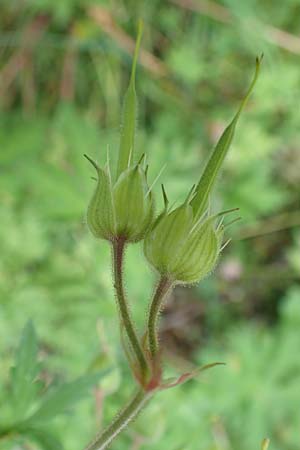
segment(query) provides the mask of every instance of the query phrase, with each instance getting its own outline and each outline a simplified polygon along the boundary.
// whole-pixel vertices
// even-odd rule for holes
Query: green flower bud
[[[173,264],[173,273],[176,274],[176,280],[182,283],[188,284],[198,282],[210,273],[213,269],[217,261],[218,256],[220,252],[221,245],[213,225],[213,218],[208,218],[205,222],[196,227],[195,230],[190,231],[184,243],[177,254],[176,259]]]
[[[97,185],[89,205],[87,215],[87,222],[90,229],[95,237],[112,241],[122,237],[127,242],[137,242],[143,238],[151,225],[153,221],[154,209],[153,197],[148,188],[145,172],[139,164],[124,171],[120,176],[114,186],[112,186],[110,174],[109,170],[104,170],[98,167],[95,162],[85,155],[97,171],[98,180]]]
[[[208,199],[220,169],[234,136],[237,123],[242,111],[246,104],[258,78],[261,60],[257,58],[255,74],[235,116],[224,132],[212,153],[195,189],[193,188],[184,204],[171,213],[167,213],[167,202],[164,190],[165,210],[155,222],[151,230],[145,238],[144,247],[144,253],[148,260],[161,275],[168,277],[179,283],[195,283],[207,275],[215,266],[218,256],[222,249],[222,243],[224,227],[214,228],[214,221],[217,216],[210,216],[203,220],[203,216],[207,216]]]
[[[203,222],[195,225],[194,220],[192,207],[188,204],[184,204],[171,213],[165,215],[148,234],[145,239],[144,246],[145,256],[151,264],[161,275],[169,277],[178,283],[188,284],[197,282],[211,272],[215,265],[220,251],[221,243],[213,226],[213,220],[215,216],[207,219]]]
[[[146,175],[140,163],[133,165],[137,107],[135,85],[135,76],[139,50],[141,41],[143,25],[141,21],[139,23],[137,40],[133,60],[130,80],[124,101],[121,134],[115,184],[113,186],[108,163],[106,172],[99,168],[95,162],[85,155],[95,168],[98,176],[97,186],[88,208],[87,220],[89,228],[96,237],[106,239],[111,241],[121,238],[128,242],[137,242],[143,238],[153,221],[153,198],[147,184]]]
[[[113,193],[116,222],[116,235],[124,237],[127,241],[136,242],[142,239],[145,235],[152,223],[154,212],[152,195],[148,188],[145,172],[139,164],[122,172],[113,189]]]
[[[163,213],[145,239],[144,248],[145,256],[152,265],[162,274],[167,274],[174,277],[173,268],[179,248],[180,248],[192,226],[193,218],[193,214],[191,206],[187,204],[184,204],[168,214]]]

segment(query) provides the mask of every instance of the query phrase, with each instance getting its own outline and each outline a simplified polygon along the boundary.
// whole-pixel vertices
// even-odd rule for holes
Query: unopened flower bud
[[[182,246],[177,254],[176,261],[174,261],[172,269],[176,275],[176,279],[181,282],[186,284],[195,283],[199,281],[209,274],[213,269],[217,261],[218,256],[220,252],[221,245],[213,225],[213,220],[209,217],[207,220],[189,232]]]
[[[144,247],[145,255],[150,263],[157,269],[159,273],[174,276],[173,269],[173,265],[176,260],[179,249],[186,237],[192,225],[193,217],[192,207],[186,203],[168,214],[163,214],[145,238]]]
[[[172,279],[178,283],[188,284],[198,282],[208,274],[214,268],[220,249],[220,241],[213,226],[213,218],[206,219],[203,223],[194,225],[192,207],[187,204],[180,207],[163,217],[159,223],[148,234],[145,239],[144,248],[145,255],[151,264],[162,276],[166,276]]]
[[[218,256],[222,249],[223,227],[214,228],[214,221],[218,215],[207,217],[207,212],[209,197],[217,176],[234,136],[236,126],[242,111],[246,104],[258,77],[261,59],[257,57],[255,74],[238,110],[230,124],[225,130],[212,153],[196,187],[192,189],[185,203],[171,213],[167,213],[167,201],[164,189],[165,210],[153,225],[144,242],[144,253],[150,263],[160,274],[180,283],[195,283],[207,275],[215,266]]]
[[[152,223],[153,219],[153,200],[151,192],[149,192],[145,173],[139,164],[134,167],[129,168],[122,173],[118,179],[113,189],[113,193],[116,221],[116,235],[123,237],[128,241],[133,242],[141,240],[145,235]]]
[[[148,188],[145,172],[139,164],[124,171],[119,177],[114,186],[112,186],[109,169],[106,170],[100,169],[94,161],[87,157],[87,158],[96,169],[98,177],[97,185],[88,208],[87,219],[88,225],[95,237],[112,241],[116,239],[121,238],[128,242],[136,242],[142,239],[152,224],[154,211],[152,195]]]

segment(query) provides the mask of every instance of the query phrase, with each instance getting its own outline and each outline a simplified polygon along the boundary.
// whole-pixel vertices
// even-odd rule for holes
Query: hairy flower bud
[[[183,205],[168,214],[163,214],[158,220],[155,225],[145,238],[144,249],[145,254],[149,262],[162,274],[168,274],[173,276],[173,266],[179,248],[186,237],[192,225],[193,215],[191,205]]]
[[[145,239],[144,246],[144,253],[150,263],[162,276],[170,278],[175,282],[187,284],[197,282],[213,270],[219,254],[222,249],[223,227],[214,228],[214,221],[218,215],[207,217],[208,200],[219,171],[233,139],[237,123],[242,111],[245,106],[257,80],[260,68],[261,58],[257,58],[254,76],[235,116],[223,133],[211,155],[196,187],[192,189],[184,204],[172,212],[167,213],[167,198],[163,188],[165,209],[155,222]]]
[[[161,219],[151,230],[145,238],[144,247],[145,256],[154,268],[162,275],[174,280],[178,283],[188,284],[198,282],[208,274],[215,266],[220,249],[221,243],[213,226],[213,220],[216,217],[211,217],[198,224],[194,224],[193,212],[192,207],[188,204],[184,204],[172,212],[165,215]]]
[[[141,166],[141,160],[138,164],[134,164],[134,151],[137,108],[137,103],[135,87],[135,77],[143,26],[140,20],[138,28],[138,33],[132,66],[130,81],[124,100],[121,133],[116,175],[116,179],[113,184],[108,162],[106,170],[101,170],[95,162],[85,155],[95,168],[98,176],[97,186],[88,208],[87,221],[90,229],[96,237],[113,241],[120,238],[127,242],[136,242],[143,239],[153,220],[153,197],[148,187],[145,170]]]
[[[142,239],[152,224],[154,212],[153,198],[151,193],[148,188],[145,172],[139,164],[124,171],[119,177],[114,186],[112,184],[109,170],[104,170],[98,167],[96,163],[90,158],[86,156],[87,158],[96,169],[98,178],[97,185],[89,205],[87,215],[87,222],[90,229],[95,237],[112,241],[116,239],[121,238],[128,242],[136,242]]]
[[[177,280],[183,283],[194,283],[205,277],[213,270],[220,252],[220,242],[215,231],[212,218],[209,218],[194,229],[190,231],[185,241],[181,247],[173,264],[173,271],[176,275]]]
[[[136,242],[143,238],[151,225],[153,220],[153,200],[151,192],[149,192],[144,170],[139,165],[129,168],[120,175],[113,189],[113,193],[116,221],[116,235],[124,237],[127,241]]]

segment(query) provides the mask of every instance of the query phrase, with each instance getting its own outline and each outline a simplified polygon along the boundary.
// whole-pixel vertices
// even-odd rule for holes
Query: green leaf
[[[39,372],[38,355],[38,348],[36,334],[33,324],[30,320],[24,328],[16,354],[15,359],[15,365],[11,369],[12,398],[12,402],[14,409],[14,418],[16,419],[23,418],[35,399],[40,386],[36,379]]]
[[[135,87],[135,80],[136,68],[139,50],[142,36],[143,26],[142,21],[139,21],[138,28],[138,32],[132,67],[130,82],[124,99],[120,142],[118,163],[117,170],[117,179],[123,171],[129,167],[133,158],[136,126],[137,104],[137,99]]]
[[[29,423],[38,423],[54,419],[56,416],[65,412],[73,406],[86,395],[90,388],[93,386],[111,370],[109,369],[103,371],[81,377],[72,382],[64,384],[50,391],[45,396],[41,404],[31,417],[28,420]]]
[[[209,195],[225,157],[228,151],[234,136],[236,125],[240,116],[240,115],[246,104],[254,87],[258,77],[262,57],[256,59],[256,68],[254,76],[249,88],[237,112],[232,121],[228,126],[223,133],[211,155],[202,175],[196,188],[196,194],[191,203],[197,220],[204,212],[207,206]]]
[[[49,431],[42,428],[28,428],[23,432],[21,431],[22,435],[27,438],[37,443],[44,450],[63,450],[63,447],[61,442],[51,433]]]

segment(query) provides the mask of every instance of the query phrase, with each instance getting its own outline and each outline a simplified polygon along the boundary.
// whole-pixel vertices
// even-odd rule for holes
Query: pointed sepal
[[[88,155],[84,155],[96,170],[97,174],[97,184],[89,204],[87,214],[87,223],[91,231],[95,237],[103,239],[112,240],[115,234],[116,229],[115,218],[115,213],[113,201],[111,182],[108,171],[101,169]]]
[[[216,179],[225,157],[226,156],[232,142],[238,120],[252,92],[258,78],[262,57],[256,59],[256,67],[253,79],[242,101],[238,110],[233,119],[223,133],[212,153],[196,188],[196,194],[191,203],[195,216],[199,218],[203,213],[207,206],[208,198]]]

